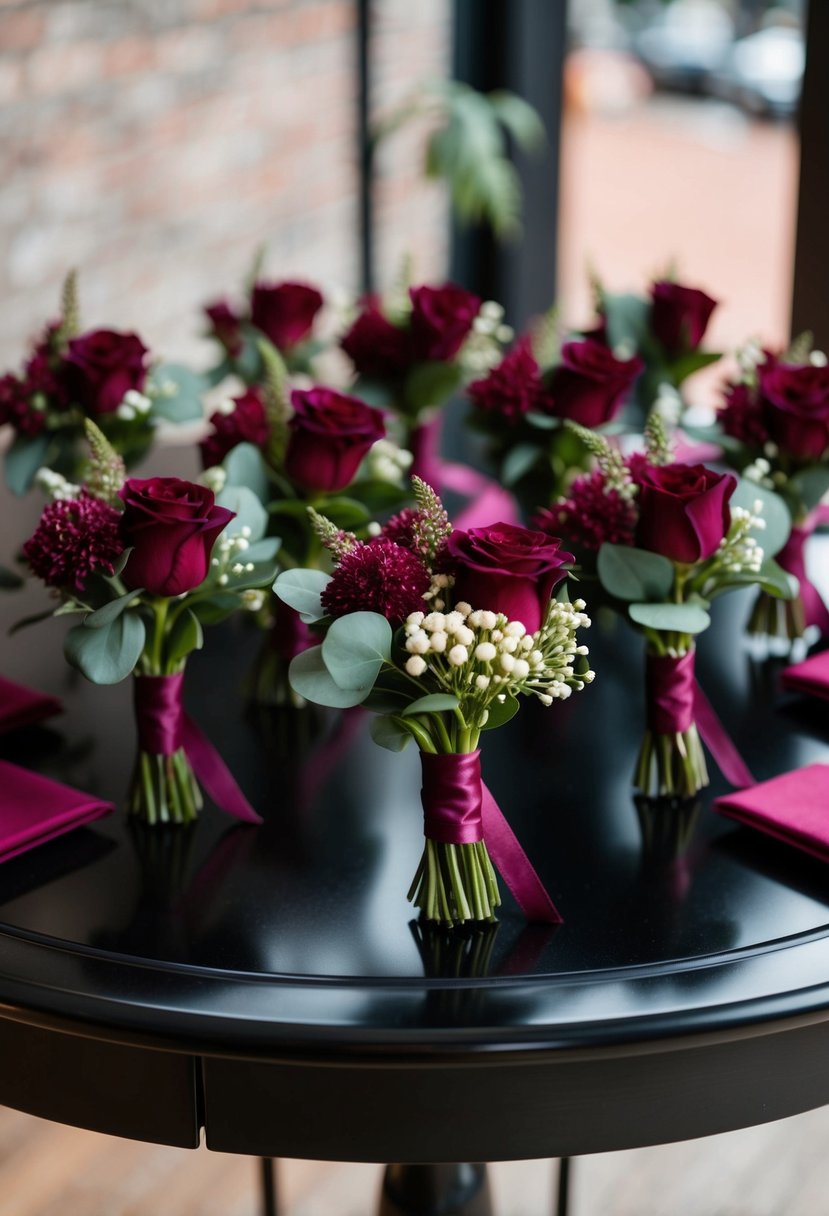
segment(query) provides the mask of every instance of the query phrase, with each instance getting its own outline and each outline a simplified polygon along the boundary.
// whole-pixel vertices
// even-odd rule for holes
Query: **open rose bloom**
[[[424,482],[414,479],[417,506],[390,520],[379,536],[363,543],[321,517],[316,526],[335,563],[331,575],[309,570],[286,571],[274,586],[283,602],[301,607],[325,634],[321,643],[294,659],[290,677],[297,692],[311,702],[342,707],[359,704],[378,709],[372,732],[377,742],[396,751],[413,738],[421,751],[426,846],[409,895],[427,919],[449,923],[492,919],[499,900],[496,866],[528,916],[545,920],[559,919],[546,893],[532,882],[523,852],[490,855],[486,818],[501,815],[481,783],[478,746],[481,733],[507,720],[519,709],[519,696],[532,695],[548,706],[585,687],[593,678],[576,631],[589,625],[584,602],[555,598],[567,576],[571,555],[546,533],[501,522],[480,528],[452,529],[440,500]],[[377,661],[366,663],[366,653],[374,653]]]
[[[652,416],[646,430],[646,450],[627,457],[598,436],[589,437],[598,467],[572,483],[566,496],[538,516],[538,526],[555,532],[576,551],[584,574],[596,577],[613,604],[626,614],[645,639],[646,652],[645,694],[647,721],[633,782],[644,795],[690,798],[709,781],[696,720],[695,639],[711,622],[708,609],[712,600],[730,590],[756,583],[778,598],[792,597],[791,579],[762,549],[767,527],[774,552],[781,517],[773,512],[774,500],[729,474],[672,460],[662,422]]]

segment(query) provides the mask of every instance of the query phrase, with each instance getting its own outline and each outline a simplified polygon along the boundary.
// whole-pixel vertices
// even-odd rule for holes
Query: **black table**
[[[585,1154],[701,1136],[788,1116],[829,1102],[829,885],[825,865],[710,814],[709,800],[726,788],[718,774],[697,809],[635,808],[629,785],[642,715],[642,644],[623,622],[600,618],[589,639],[598,676],[592,688],[549,710],[528,704],[510,725],[486,737],[483,771],[566,918],[557,931],[524,924],[508,895],[497,930],[456,935],[423,933],[404,897],[421,845],[417,762],[414,750],[393,756],[370,743],[364,714],[245,709],[244,682],[261,642],[249,621],[236,621],[209,634],[206,651],[190,660],[188,706],[218,745],[266,821],[262,828],[240,826],[210,807],[193,830],[149,830],[114,815],[0,866],[0,1103],[44,1117],[123,1136],[182,1146],[197,1146],[252,1155],[397,1162],[467,1162]],[[64,696],[68,712],[55,724],[5,738],[0,753],[116,800],[122,797],[133,757],[129,685],[95,689],[61,664],[62,621],[48,621],[4,643],[4,673]],[[749,599],[741,594],[718,604],[714,626],[702,637],[699,669],[704,687],[759,779],[829,756],[829,712],[822,704],[776,693],[777,662],[753,660],[739,639]],[[0,604],[7,621],[33,607],[28,591]]]

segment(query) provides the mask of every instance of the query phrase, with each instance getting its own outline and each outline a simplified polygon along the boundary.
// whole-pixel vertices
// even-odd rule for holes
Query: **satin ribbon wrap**
[[[800,585],[799,595],[803,604],[805,622],[807,626],[817,626],[823,636],[829,634],[829,611],[816,586],[812,583],[807,574],[805,549],[807,541],[821,521],[821,515],[816,512],[800,525],[794,525],[786,543],[775,559],[780,567],[797,578]]]
[[[495,520],[516,524],[521,523],[516,503],[512,495],[495,481],[470,467],[443,460],[439,453],[442,424],[442,419],[439,415],[426,422],[413,427],[409,437],[409,445],[414,457],[410,473],[419,477],[432,487],[439,495],[448,490],[470,500],[455,517],[455,527],[462,530],[491,524]]]
[[[648,728],[658,734],[685,733],[694,722],[694,701],[695,681],[694,676],[695,652],[691,650],[681,657],[663,656],[646,654],[646,711]]]
[[[422,776],[421,798],[424,812],[424,833],[427,838],[445,844],[468,844],[484,840],[492,860],[528,920],[551,924],[562,923],[562,919],[534,868],[481,777],[480,751],[460,754],[433,754],[421,752]]]
[[[182,700],[183,672],[164,676],[136,676],[133,681],[135,714],[140,749],[148,754],[166,756],[183,749],[199,782],[216,805],[225,812],[245,822],[260,824],[262,819],[247,800],[219,754],[201,730],[184,710]]]
[[[646,711],[648,727],[657,734],[683,733],[696,723],[700,736],[723,774],[732,785],[741,788],[755,784],[754,778],[695,678],[695,651],[691,650],[686,655],[678,657],[646,655]]]

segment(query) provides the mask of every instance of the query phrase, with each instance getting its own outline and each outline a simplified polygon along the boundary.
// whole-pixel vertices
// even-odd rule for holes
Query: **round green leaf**
[[[811,510],[820,502],[829,489],[829,468],[825,465],[816,465],[802,471],[791,478],[789,486],[797,495],[806,509]]]
[[[226,536],[240,535],[243,528],[250,528],[250,541],[257,541],[263,537],[267,529],[268,515],[260,500],[252,490],[240,485],[226,485],[216,498],[217,504],[235,512],[235,518],[230,521],[225,530]]]
[[[369,689],[345,690],[335,683],[328,670],[323,659],[321,646],[314,646],[302,652],[292,660],[289,669],[289,678],[292,688],[307,701],[332,708],[348,708],[361,703],[367,697]]]
[[[447,694],[436,693],[424,696],[412,702],[403,709],[401,716],[406,717],[415,714],[448,711],[454,711],[460,703],[457,697]]]
[[[628,611],[631,618],[636,623],[655,630],[694,634],[704,631],[710,623],[710,616],[702,607],[692,604],[648,603],[635,603],[629,605]]]
[[[203,412],[201,398],[210,385],[208,379],[183,366],[174,364],[161,364],[150,372],[149,393],[153,400],[153,416],[167,420],[177,424],[203,418]],[[176,391],[165,392],[167,388]]]
[[[273,589],[279,599],[297,611],[304,622],[308,624],[321,619],[326,615],[320,600],[321,593],[330,581],[331,576],[321,571],[309,569],[293,569],[281,573],[274,584]]]
[[[370,735],[374,742],[388,750],[396,752],[403,750],[412,739],[411,735],[394,716],[384,715],[373,718],[370,725]]]
[[[35,475],[44,463],[50,442],[48,434],[44,433],[34,437],[18,435],[4,454],[4,473],[6,482],[11,492],[17,496],[23,496],[32,485]]]
[[[674,567],[670,560],[661,555],[632,547],[604,543],[599,550],[597,566],[598,574],[603,587],[613,596],[626,601],[661,600],[671,593],[674,581]]]
[[[503,725],[516,715],[519,709],[519,700],[508,694],[503,702],[496,699],[492,701],[488,707],[488,719],[483,729],[489,730]]]
[[[137,588],[103,605],[85,618],[84,625],[90,628],[100,628],[110,624],[119,617],[124,610],[142,593],[143,588]]]
[[[145,625],[138,613],[124,613],[111,623],[98,628],[89,628],[83,624],[74,627],[68,631],[64,644],[64,652],[68,661],[93,683],[104,685],[115,684],[126,678],[133,670],[141,655],[145,641]]]
[[[203,632],[201,623],[193,611],[188,608],[179,613],[167,638],[165,648],[166,658],[169,663],[177,663],[195,650],[203,648]]]
[[[266,467],[259,449],[250,443],[241,443],[229,451],[222,462],[227,476],[227,485],[243,486],[252,491],[263,504],[267,503],[270,496],[269,482]]]
[[[392,640],[392,629],[385,617],[373,612],[356,612],[337,619],[333,622],[322,645],[322,651],[326,666],[337,685],[343,690],[365,690],[366,695],[373,685],[385,660],[389,660]]]

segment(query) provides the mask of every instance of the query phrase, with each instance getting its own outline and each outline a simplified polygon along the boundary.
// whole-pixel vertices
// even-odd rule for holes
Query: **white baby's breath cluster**
[[[751,535],[752,531],[765,530],[766,522],[762,517],[762,502],[758,499],[753,504],[751,510],[737,506],[731,508],[731,523],[727,534],[720,543],[716,556],[720,570],[729,574],[759,574],[764,558],[764,552],[755,537]]]
[[[368,478],[388,482],[400,485],[411,464],[413,459],[412,453],[385,438],[375,442],[365,457],[364,468]]]
[[[515,336],[512,328],[503,322],[504,308],[495,301],[485,301],[473,323],[472,329],[461,349],[459,357],[465,372],[472,377],[483,376],[499,364],[502,357],[502,348]]]
[[[220,587],[228,586],[232,579],[254,571],[254,563],[243,558],[250,546],[251,528],[244,525],[238,533],[229,535],[224,531],[216,541],[211,559],[212,574]]]
[[[769,489],[775,489],[775,484],[772,474],[772,470],[769,461],[762,457],[758,457],[753,462],[742,469],[741,476],[746,480]]]
[[[437,610],[411,613],[405,623],[406,673],[417,679],[430,674],[441,690],[460,699],[463,717],[480,728],[486,724],[491,703],[522,694],[534,694],[545,705],[568,698],[573,690],[580,690],[595,677],[590,669],[576,674],[576,666],[589,650],[577,641],[577,631],[590,625],[582,599],[572,603],[551,601],[541,628],[531,635],[520,621],[509,621],[504,614],[475,609],[463,601],[446,613]]]
[[[126,393],[121,403],[117,408],[115,412],[118,418],[125,421],[131,421],[149,414],[152,409],[152,402],[151,398],[131,388]],[[164,393],[164,386],[161,387],[161,395],[168,396],[177,394],[177,387],[174,382],[170,382],[173,389],[172,393]]]
[[[202,472],[198,479],[199,483],[210,489],[213,493],[217,495],[222,492],[227,482],[227,473],[224,467],[219,465],[209,467]]]
[[[432,574],[429,589],[424,593],[423,598],[435,612],[441,612],[446,606],[446,598],[454,583],[454,576],[442,573]]]
[[[39,469],[35,476],[35,484],[51,501],[73,500],[79,498],[81,487],[71,483],[59,473],[45,466]]]

